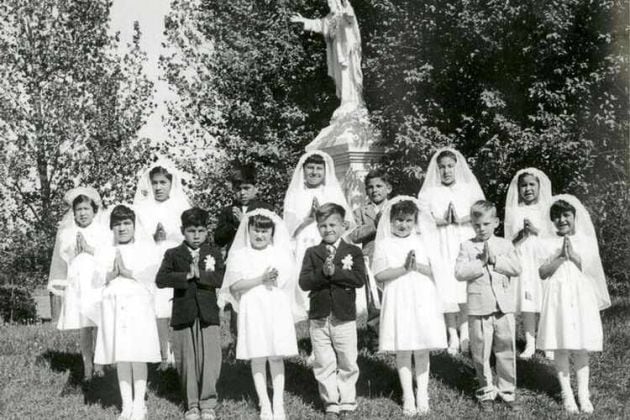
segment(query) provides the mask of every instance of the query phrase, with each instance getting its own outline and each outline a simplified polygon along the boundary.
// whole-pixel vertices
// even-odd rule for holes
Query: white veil
[[[521,175],[526,173],[536,177],[539,182],[539,188],[538,205],[545,213],[544,215],[545,225],[538,227],[543,229],[542,236],[547,236],[554,232],[553,227],[548,216],[548,210],[551,204],[552,196],[552,189],[551,182],[545,173],[535,168],[530,167],[518,171],[512,179],[507,192],[505,208],[505,237],[511,239],[522,229],[522,225],[516,220],[515,209],[520,206],[518,186],[518,180]]]
[[[250,242],[249,233],[249,221],[251,217],[258,215],[264,216],[272,220],[274,224],[274,231],[271,245],[274,249],[278,256],[278,259],[269,261],[269,265],[283,265],[286,269],[278,271],[285,271],[279,273],[286,281],[283,282],[279,280],[278,286],[291,298],[294,286],[290,280],[295,277],[294,274],[295,269],[294,264],[290,236],[282,219],[272,211],[262,208],[258,208],[246,213],[241,220],[230,249],[226,264],[226,270],[221,289],[218,294],[218,306],[222,307],[227,303],[231,303],[234,309],[238,312],[238,299],[230,291],[230,287],[237,282],[242,279],[240,275],[242,271],[242,255],[245,250],[253,250]]]
[[[601,261],[595,229],[592,223],[589,213],[579,200],[575,196],[567,194],[560,194],[552,197],[552,204],[559,200],[563,200],[569,203],[576,209],[575,222],[575,234],[580,236],[586,238],[587,242],[585,249],[579,251],[587,255],[580,255],[583,260],[582,268],[584,273],[592,283],[594,291],[597,295],[597,301],[600,310],[608,308],[611,304],[607,286],[606,279]]]
[[[466,185],[472,197],[484,197],[484,193],[479,184],[477,179],[470,169],[465,158],[460,152],[453,148],[445,147],[437,150],[433,155],[428,166],[424,181],[417,197],[423,199],[428,190],[442,185],[438,166],[437,157],[444,151],[448,151],[452,153],[456,156],[457,160],[454,172],[455,180],[456,184],[462,185]]]
[[[74,218],[72,203],[77,196],[84,195],[90,198],[97,205],[98,209],[94,217],[93,224],[101,225],[103,220],[102,209],[102,201],[100,195],[97,190],[91,187],[76,187],[66,192],[63,199],[69,207],[58,226],[51,262],[47,290],[58,296],[63,296],[63,292],[58,288],[67,286],[67,264],[61,256],[62,236],[69,230],[77,227]]]
[[[325,165],[324,194],[327,198],[327,202],[333,202],[343,207],[346,211],[345,221],[351,222],[347,232],[353,228],[355,224],[352,211],[346,200],[341,186],[336,176],[334,162],[331,156],[324,152],[317,150],[307,152],[300,158],[295,169],[284,200],[284,218],[288,231],[292,234],[300,223],[307,216],[313,201],[305,199],[305,193],[307,189],[305,183],[303,166],[307,158],[313,155],[319,155],[324,159]]]
[[[150,171],[157,167],[161,167],[168,171],[172,176],[171,188],[168,201],[172,201],[176,203],[180,203],[185,209],[190,208],[190,202],[183,188],[182,180],[186,178],[184,174],[173,165],[171,161],[165,158],[160,158],[140,173],[133,202],[134,206],[141,206],[148,203],[151,204],[155,202],[150,176]]]
[[[436,229],[435,224],[428,210],[423,206],[419,200],[414,197],[405,195],[399,195],[389,200],[384,207],[382,211],[382,215],[379,220],[376,237],[376,243],[386,238],[390,238],[394,236],[391,230],[391,209],[393,205],[403,201],[410,201],[418,208],[418,219],[416,223],[415,235],[422,235],[423,241],[427,245],[431,245],[426,242],[426,238],[430,237]]]

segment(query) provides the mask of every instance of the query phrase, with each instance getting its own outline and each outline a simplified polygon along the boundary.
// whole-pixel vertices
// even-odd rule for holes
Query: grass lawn
[[[77,333],[60,333],[50,324],[28,326],[0,325],[0,419],[113,419],[118,415],[120,403],[115,370],[109,369],[104,377],[83,385]],[[495,408],[495,415],[482,415],[473,400],[475,382],[471,361],[464,357],[451,358],[444,353],[435,353],[431,359],[431,379],[429,388],[432,413],[426,418],[505,418],[542,419],[565,418],[559,399],[559,390],[552,365],[538,354],[530,361],[518,363],[518,397],[523,405],[523,411],[516,417],[498,404]],[[596,413],[589,418],[614,419],[630,418],[630,300],[617,300],[612,307],[603,313],[605,336],[604,353],[591,357],[591,391]],[[370,346],[370,334],[362,331],[359,338],[359,362],[361,371],[358,387],[358,404],[357,419],[388,419],[401,418],[400,398],[401,393],[392,356],[374,354]],[[219,387],[220,403],[218,414],[220,419],[257,419],[256,398],[248,364],[224,359]],[[306,367],[304,356],[286,361],[286,411],[292,419],[322,418],[322,410],[312,372]],[[150,419],[170,419],[183,417],[175,370],[159,373],[152,366],[149,376],[148,406]],[[299,340],[303,351],[308,344],[305,340]],[[304,338],[304,327],[298,332]]]

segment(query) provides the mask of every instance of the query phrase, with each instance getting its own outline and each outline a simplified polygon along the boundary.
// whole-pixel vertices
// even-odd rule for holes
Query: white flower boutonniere
[[[348,254],[341,260],[342,264],[342,269],[347,270],[351,270],[353,266],[353,259],[351,255],[349,254]]]
[[[216,261],[215,260],[211,254],[208,254],[205,259],[204,262],[205,271],[214,271],[215,269],[215,265]]]

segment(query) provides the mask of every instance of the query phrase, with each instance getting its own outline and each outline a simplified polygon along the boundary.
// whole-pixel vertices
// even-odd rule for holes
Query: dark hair
[[[190,227],[192,226],[197,227],[201,226],[207,228],[209,215],[207,211],[202,209],[198,207],[194,207],[186,210],[182,213],[181,218],[182,228]]]
[[[164,168],[160,166],[155,166],[157,167],[152,168],[149,173],[149,179],[152,180],[154,176],[158,175],[162,175],[164,176],[171,182],[173,181],[173,177],[171,173],[169,172]]]
[[[382,180],[385,184],[391,185],[390,178],[388,174],[382,169],[378,168],[369,171],[364,180],[364,183],[366,186],[369,180],[378,178]]]
[[[415,220],[417,221],[419,210],[415,203],[409,200],[403,200],[392,205],[390,212],[390,222],[393,221],[396,216],[401,215],[413,215]]]
[[[439,163],[441,159],[446,158],[450,158],[457,162],[457,156],[450,150],[442,150],[438,155],[436,159],[436,162]]]
[[[553,220],[558,217],[563,213],[567,211],[571,212],[575,218],[576,212],[575,207],[566,201],[561,199],[556,201],[551,205],[550,210],[550,219]]]
[[[496,206],[493,202],[486,200],[479,200],[471,206],[470,213],[471,219],[475,219],[481,217],[485,214],[490,213],[493,217],[497,217],[497,211]]]
[[[340,216],[342,220],[344,220],[346,213],[345,209],[341,206],[335,203],[325,203],[318,208],[316,212],[316,220],[318,223],[323,220],[331,216],[336,214]]]
[[[304,166],[310,163],[315,164],[320,164],[325,166],[325,161],[322,155],[316,153],[307,157],[304,162],[303,166]]]
[[[531,176],[535,178],[538,184],[540,185],[540,181],[537,176],[531,173],[527,172],[522,172],[518,177],[517,182],[517,186],[520,185],[521,181],[527,176]]]
[[[272,236],[275,231],[275,225],[273,221],[269,217],[259,214],[249,216],[248,227],[252,227],[262,229],[272,229]]]
[[[82,203],[89,203],[96,214],[98,210],[98,206],[95,201],[86,195],[82,194],[77,195],[72,202],[72,206],[73,212],[75,211],[77,206]]]
[[[256,167],[252,164],[247,164],[243,165],[238,165],[232,172],[230,178],[230,182],[234,185],[247,184],[256,185],[257,180],[257,176]]]
[[[120,222],[124,220],[132,220],[135,226],[136,217],[134,211],[128,207],[123,205],[117,205],[112,211],[110,215],[110,221],[109,225],[111,230],[115,224]]]

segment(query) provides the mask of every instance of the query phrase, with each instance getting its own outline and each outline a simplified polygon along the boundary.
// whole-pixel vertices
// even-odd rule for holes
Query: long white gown
[[[379,351],[403,351],[444,349],[447,344],[442,304],[435,284],[432,279],[418,272],[410,272],[385,284],[381,303],[379,338]],[[429,264],[429,259],[419,236],[413,234],[405,238],[393,236],[378,241],[375,248],[373,268],[376,275],[386,269],[403,266],[409,252],[414,249],[418,263]]]
[[[119,276],[115,278],[107,285],[96,289],[93,309],[90,315],[98,326],[95,354],[95,364],[112,364],[118,362],[160,362],[161,358],[154,305],[154,281],[156,273],[156,261],[158,255],[150,243],[132,243],[115,247],[107,247],[98,255],[101,279],[112,269],[117,249],[120,251],[125,267],[132,271],[133,279]]]

